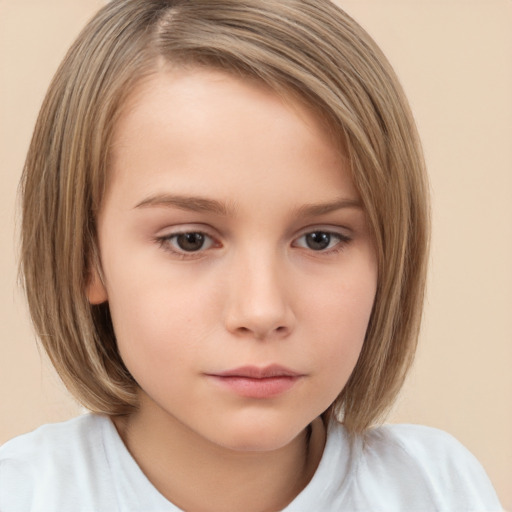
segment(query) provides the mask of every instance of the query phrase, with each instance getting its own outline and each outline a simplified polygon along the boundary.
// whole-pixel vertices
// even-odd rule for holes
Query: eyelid
[[[295,239],[310,233],[318,232],[322,232],[331,234],[339,236],[343,238],[352,238],[353,231],[350,227],[345,226],[326,224],[315,224],[304,227],[298,230]]]
[[[352,240],[352,236],[343,232],[344,231],[352,231],[348,228],[345,228],[329,226],[310,226],[302,230],[299,235],[294,238],[292,242],[292,246],[307,250],[312,253],[316,253],[320,255],[324,255],[332,253],[336,253],[344,249]],[[324,249],[316,250],[306,246],[297,245],[297,241],[311,233],[325,233],[337,238],[338,242],[332,247]]]
[[[205,226],[191,225],[180,225],[179,227],[171,228],[166,228],[154,237],[155,242],[165,251],[181,259],[192,259],[202,257],[206,252],[212,248],[217,248],[222,245],[216,236],[211,233],[211,230],[203,228]],[[196,251],[187,251],[176,247],[172,244],[172,240],[179,236],[185,234],[200,234],[211,241],[208,247],[204,248],[202,247]]]

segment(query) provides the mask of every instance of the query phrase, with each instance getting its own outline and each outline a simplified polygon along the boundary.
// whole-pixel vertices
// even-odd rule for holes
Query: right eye
[[[202,252],[214,246],[215,242],[210,236],[205,233],[197,231],[188,231],[186,232],[173,233],[158,238],[160,245],[165,249],[184,256],[187,254]]]

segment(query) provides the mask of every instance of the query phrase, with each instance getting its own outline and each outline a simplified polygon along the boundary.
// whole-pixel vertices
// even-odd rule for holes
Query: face
[[[87,290],[92,304],[108,300],[121,357],[140,387],[142,416],[151,414],[167,425],[178,424],[193,435],[222,447],[252,451],[277,449],[292,441],[310,422],[328,408],[345,385],[359,357],[374,299],[377,279],[376,260],[370,231],[343,155],[312,111],[295,100],[284,101],[263,85],[215,71],[193,69],[162,72],[140,86],[125,109],[115,132],[110,183],[98,220],[99,243],[104,281],[94,280]]]

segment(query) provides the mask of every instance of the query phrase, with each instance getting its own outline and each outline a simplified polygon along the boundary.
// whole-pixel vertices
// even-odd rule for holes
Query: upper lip
[[[278,377],[299,377],[301,374],[290,369],[279,365],[270,365],[265,367],[249,366],[244,366],[211,374],[218,377],[237,377],[259,379]]]

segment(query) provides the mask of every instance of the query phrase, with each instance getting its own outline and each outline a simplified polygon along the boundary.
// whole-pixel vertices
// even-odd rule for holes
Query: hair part
[[[428,188],[420,143],[407,100],[391,66],[368,34],[349,16],[328,0],[144,0],[112,0],[89,22],[67,54],[49,88],[38,118],[22,176],[22,237],[21,270],[32,319],[41,342],[67,388],[88,410],[111,415],[127,414],[138,408],[137,385],[120,358],[107,304],[91,305],[85,296],[92,268],[100,269],[95,222],[107,185],[113,133],[127,99],[141,81],[162,69],[162,63],[211,67],[262,82],[280,94],[301,98],[317,112],[347,154],[354,183],[361,196],[374,237],[378,261],[378,281],[376,297],[361,355],[348,382],[327,413],[338,417],[350,432],[361,432],[385,415],[402,385],[415,353],[423,303],[429,234]]]

